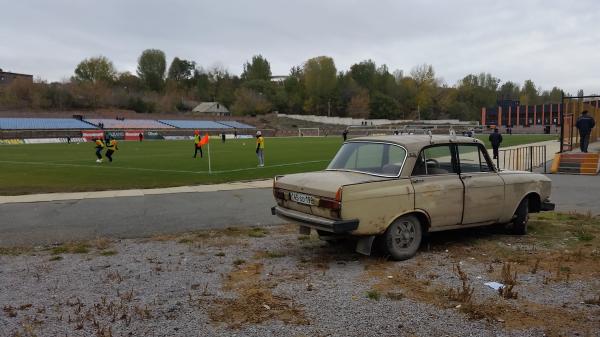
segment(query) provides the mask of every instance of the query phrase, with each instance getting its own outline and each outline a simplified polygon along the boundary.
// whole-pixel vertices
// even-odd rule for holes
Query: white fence
[[[453,119],[447,120],[421,120],[417,121],[413,120],[400,120],[378,119],[358,119],[347,117],[333,117],[310,115],[304,115],[282,114],[281,113],[277,116],[294,119],[320,123],[329,124],[351,126],[377,126],[393,124],[399,124],[414,123],[432,125],[450,124],[453,125],[477,125],[479,122],[462,121]]]

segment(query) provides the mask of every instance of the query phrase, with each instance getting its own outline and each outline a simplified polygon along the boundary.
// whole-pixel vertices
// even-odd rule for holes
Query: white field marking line
[[[13,164],[19,164],[36,165],[49,166],[47,165],[56,166],[78,167],[95,168],[99,168],[103,167],[115,169],[162,172],[181,173],[202,174],[208,174],[208,171],[198,171],[178,170],[158,169],[144,168],[128,167],[114,166],[106,163],[93,165],[74,164],[45,162],[33,162],[11,161],[0,161],[0,163]],[[289,163],[270,165],[262,167],[253,167],[229,170],[211,171],[215,174],[235,172],[253,170],[257,170],[265,168],[291,166],[313,163],[326,162],[330,160],[316,160],[314,161],[310,161]]]

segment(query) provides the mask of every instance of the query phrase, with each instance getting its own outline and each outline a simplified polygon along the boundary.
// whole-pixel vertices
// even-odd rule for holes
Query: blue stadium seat
[[[161,123],[155,120],[135,119],[126,119],[122,120],[110,119],[86,119],[84,120],[90,123],[96,125],[103,123],[103,128],[106,129],[162,129],[173,128],[172,126]]]
[[[235,121],[219,121],[217,122],[228,126],[229,126],[233,128],[242,129],[255,129],[256,127],[246,124]]]
[[[76,119],[62,118],[0,118],[0,129],[9,130],[25,130],[48,129],[96,129],[96,127],[94,126]]]
[[[201,130],[214,129],[232,129],[232,127],[227,125],[211,121],[193,120],[158,120],[161,122],[172,126],[177,128],[188,129],[197,129]]]

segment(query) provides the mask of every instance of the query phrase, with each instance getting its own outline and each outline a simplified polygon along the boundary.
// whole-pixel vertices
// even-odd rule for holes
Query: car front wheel
[[[515,213],[511,229],[512,234],[519,235],[523,235],[527,234],[527,226],[529,218],[529,212],[528,199],[526,198],[521,201]]]
[[[396,219],[387,229],[382,238],[384,249],[394,260],[404,260],[413,257],[416,253],[420,245],[422,238],[422,230],[420,222],[415,216],[407,215]]]

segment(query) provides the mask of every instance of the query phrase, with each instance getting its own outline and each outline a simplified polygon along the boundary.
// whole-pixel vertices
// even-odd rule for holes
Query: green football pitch
[[[217,183],[267,178],[282,174],[320,170],[324,169],[342,144],[341,137],[298,137],[293,138],[266,138],[265,167],[257,168],[254,139],[228,140],[224,143],[214,139],[210,142],[211,172],[209,172],[208,149],[204,145],[204,157],[193,158],[193,143],[189,141],[168,141],[120,142],[118,151],[113,155],[114,162],[97,164],[93,143],[9,145],[0,145],[0,195],[12,195],[49,192],[64,192],[140,188],[148,188]],[[554,136],[514,136],[506,136],[503,145],[507,146],[553,139]]]

